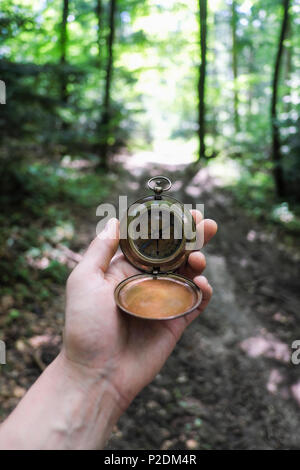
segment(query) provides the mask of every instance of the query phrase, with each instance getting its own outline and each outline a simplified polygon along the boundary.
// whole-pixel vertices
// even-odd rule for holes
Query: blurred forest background
[[[12,343],[12,358],[29,357],[28,362],[39,371],[52,358],[51,351],[43,357],[37,351],[49,332],[54,350],[57,346],[57,326],[63,325],[63,317],[49,316],[52,310],[61,311],[53,299],[60,298],[68,272],[78,260],[78,253],[93,235],[95,209],[98,204],[123,191],[135,190],[136,198],[144,192],[143,186],[125,186],[134,173],[126,173],[126,161],[133,161],[132,167],[153,161],[162,165],[187,168],[188,184],[201,171],[221,181],[223,200],[215,198],[217,206],[221,202],[220,219],[235,220],[246,215],[249,224],[259,224],[284,244],[293,262],[299,262],[300,205],[300,0],[90,0],[2,0],[0,12],[0,179],[1,224],[0,247],[1,295],[0,338]],[[37,372],[24,376],[8,363],[1,388],[3,402],[0,416],[4,416],[22,395]],[[293,268],[287,267],[287,284],[296,283]],[[274,315],[289,295],[287,291],[284,298],[275,299]],[[248,241],[256,240],[258,232],[248,229]],[[271,268],[263,277],[273,276],[275,291],[278,280]],[[270,447],[288,447],[287,443],[274,443]],[[234,250],[234,242],[228,238],[228,245]],[[194,438],[187,439],[193,449]],[[268,253],[275,247],[273,238]],[[191,188],[190,196],[199,196]],[[194,185],[205,184],[201,178]],[[247,448],[256,444],[242,443]],[[199,418],[196,430],[202,425]],[[244,257],[248,248],[243,246]]]

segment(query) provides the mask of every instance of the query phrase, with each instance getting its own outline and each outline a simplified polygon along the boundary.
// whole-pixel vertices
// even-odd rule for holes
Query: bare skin
[[[63,349],[58,356],[30,389],[14,411],[0,427],[0,449],[77,449],[102,448],[110,434],[112,427],[137,394],[157,375],[187,326],[205,309],[212,295],[212,289],[205,277],[201,275],[205,267],[205,256],[199,252],[194,252],[189,256],[188,263],[180,272],[193,279],[203,292],[202,302],[198,309],[189,315],[174,320],[160,321],[141,320],[122,313],[117,308],[114,301],[114,290],[117,284],[126,277],[139,272],[126,261],[123,255],[115,255],[119,242],[119,227],[117,219],[111,219],[102,233],[94,239],[80,262],[70,275],[67,284],[66,318]],[[197,224],[197,229],[204,228],[204,242],[208,242],[217,231],[217,224],[211,220],[201,220],[201,214],[195,211],[193,215]]]

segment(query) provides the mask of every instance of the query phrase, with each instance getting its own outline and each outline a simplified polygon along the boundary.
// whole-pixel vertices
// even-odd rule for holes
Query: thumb
[[[107,223],[103,231],[92,241],[85,254],[82,261],[85,265],[89,264],[89,267],[95,270],[101,269],[104,273],[108,268],[111,260],[117,250],[119,242],[119,221],[115,218],[111,218]]]

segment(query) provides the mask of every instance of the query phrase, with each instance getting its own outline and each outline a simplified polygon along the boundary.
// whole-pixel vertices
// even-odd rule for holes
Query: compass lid
[[[202,300],[202,292],[196,284],[191,280],[183,276],[176,274],[162,274],[154,275],[145,273],[132,276],[119,283],[115,290],[115,301],[119,308],[125,312],[135,317],[150,320],[171,320],[189,314],[199,306]]]

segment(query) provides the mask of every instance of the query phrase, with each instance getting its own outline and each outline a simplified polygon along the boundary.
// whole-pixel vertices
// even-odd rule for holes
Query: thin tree
[[[288,20],[288,22],[286,34],[286,39],[289,40],[289,44],[285,48],[285,61],[284,80],[286,88],[286,94],[290,94],[290,83],[293,66],[293,58],[292,35],[293,34],[292,27],[292,22],[290,17]],[[291,100],[288,100],[285,104],[285,112],[289,112],[291,109]]]
[[[63,0],[62,7],[62,16],[60,36],[60,63],[62,67],[61,74],[61,99],[63,103],[66,103],[68,99],[67,86],[67,76],[65,68],[67,62],[66,58],[67,50],[68,35],[67,28],[67,20],[69,13],[69,0]]]
[[[236,1],[232,0],[231,7],[232,12],[231,19],[232,41],[232,64],[233,80],[234,102],[234,122],[235,132],[239,132],[240,128],[238,108],[239,99],[238,94],[237,84],[238,72],[238,64],[237,60],[238,56],[237,51],[237,36],[236,32],[237,28],[237,16]]]
[[[198,90],[198,128],[199,146],[199,150],[198,161],[205,158],[205,89],[206,67],[206,60],[207,38],[207,0],[199,0],[199,9],[200,31],[200,45],[201,61],[199,69]]]
[[[102,20],[103,12],[102,0],[96,0],[96,5],[95,10],[97,21],[97,36],[98,56],[98,60],[100,68],[101,68],[103,56],[102,44],[103,30],[102,32],[103,22]]]
[[[103,168],[107,167],[108,148],[109,130],[109,126],[111,118],[111,91],[113,68],[113,50],[115,35],[115,17],[117,2],[117,0],[110,0],[109,7],[109,32],[107,38],[107,59],[105,73],[104,95],[103,102],[103,108],[101,120],[102,137],[102,141],[100,145],[100,156],[101,158],[99,166]]]
[[[255,72],[255,64],[254,49],[253,44],[251,41],[248,46],[247,62],[248,64],[248,76],[252,77],[252,76]],[[247,88],[248,90],[248,108],[247,119],[248,125],[251,121],[252,113],[252,104],[254,93],[254,88],[252,83],[253,82],[249,83]]]
[[[271,113],[272,146],[272,157],[274,165],[274,177],[277,195],[283,198],[286,194],[286,190],[282,165],[282,158],[280,138],[280,133],[278,121],[277,109],[278,89],[281,64],[284,46],[284,41],[286,36],[289,16],[289,8],[290,0],[282,0],[283,10],[283,15],[275,63],[272,84]]]

